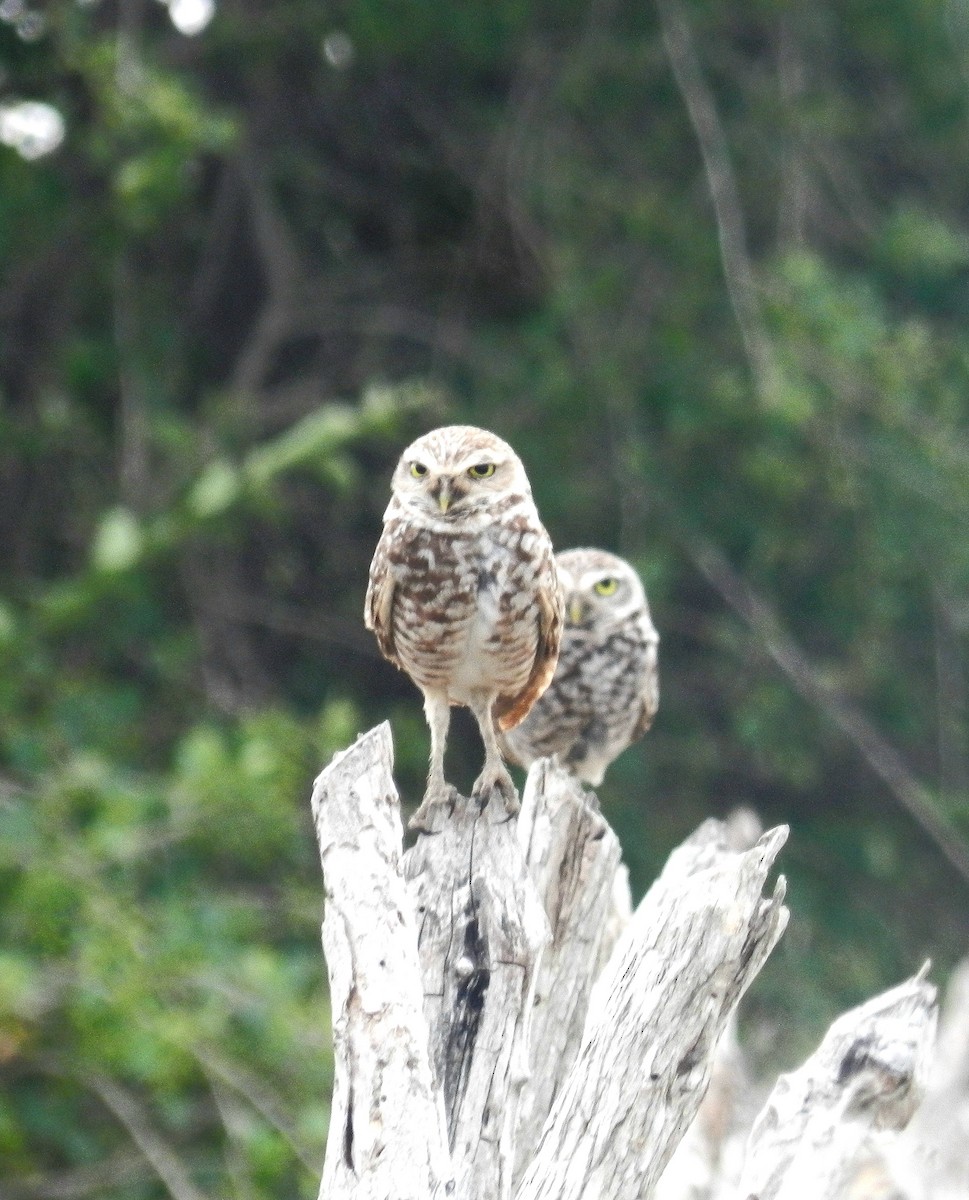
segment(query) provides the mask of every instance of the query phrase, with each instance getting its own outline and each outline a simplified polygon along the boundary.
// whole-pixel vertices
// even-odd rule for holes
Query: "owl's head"
[[[566,624],[568,628],[603,632],[623,624],[632,617],[645,614],[648,620],[649,610],[643,585],[637,573],[627,561],[608,552],[596,549],[584,548],[561,552],[555,558],[565,600]]]
[[[404,451],[394,474],[392,488],[395,497],[408,508],[450,518],[490,505],[500,496],[507,494],[530,496],[530,487],[521,461],[509,445],[491,432],[471,426],[448,426],[433,430],[415,441]]]

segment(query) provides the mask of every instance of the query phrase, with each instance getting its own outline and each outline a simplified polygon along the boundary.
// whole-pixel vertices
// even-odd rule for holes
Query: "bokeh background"
[[[428,746],[417,691],[380,658],[360,619],[367,571],[400,448],[434,424],[469,421],[495,429],[519,450],[556,545],[601,544],[630,558],[643,574],[661,636],[662,706],[653,732],[615,764],[600,793],[641,895],[673,847],[703,819],[745,805],[793,830],[782,859],[794,918],[781,946],[743,1005],[745,1041],[758,1063],[791,1066],[837,1013],[932,961],[939,983],[966,949],[969,926],[967,655],[969,643],[969,5],[966,1],[600,0],[343,0],[1,0],[0,5],[0,1193],[7,1200],[47,1197],[163,1198],[316,1196],[327,1119],[329,1018],[319,940],[322,887],[307,801],[314,772],[363,728],[391,719],[405,803],[420,799]],[[456,721],[449,771],[466,785],[481,757],[470,721]]]

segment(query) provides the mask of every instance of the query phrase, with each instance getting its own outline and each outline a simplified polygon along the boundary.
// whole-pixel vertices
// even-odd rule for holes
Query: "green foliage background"
[[[641,893],[675,844],[705,817],[744,804],[793,829],[782,867],[789,878],[793,926],[745,1005],[749,1028],[773,1059],[789,1064],[839,1011],[934,959],[936,979],[965,951],[969,911],[966,678],[969,620],[969,24],[959,3],[604,2],[223,0],[198,37],[180,35],[158,0],[68,0],[42,9],[11,2],[0,10],[0,103],[40,99],[62,112],[68,134],[58,151],[30,162],[0,145],[0,1192],[5,1197],[315,1196],[327,1118],[329,1021],[318,935],[322,892],[307,803],[313,773],[363,727],[391,718],[404,800],[419,799],[428,747],[416,691],[380,659],[359,614],[394,459],[416,433],[445,421],[491,426],[519,449],[555,544],[613,547],[640,567],[662,636],[662,709],[653,733],[617,763],[601,791]],[[466,785],[480,753],[468,722],[457,721],[451,774]]]

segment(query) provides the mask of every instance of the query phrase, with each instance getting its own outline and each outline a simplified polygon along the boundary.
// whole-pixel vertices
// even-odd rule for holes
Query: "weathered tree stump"
[[[440,1090],[431,1071],[413,905],[400,870],[402,834],[398,798],[391,776],[392,744],[389,726],[384,723],[334,759],[317,781],[312,799],[326,888],[323,944],[329,972],[336,1073],[320,1198],[354,1197],[360,1200],[418,1199],[445,1194],[453,1181]]]
[[[550,931],[548,922],[524,863],[514,824],[500,805],[483,809],[461,797],[456,797],[454,812],[404,856],[404,870],[418,922],[418,947],[423,983],[423,1010],[428,1029],[431,1066],[442,1095],[458,1196],[483,1200],[510,1193],[516,1121],[521,1092],[528,1076],[529,1036],[537,968]]]
[[[520,1200],[580,1197],[636,1198],[648,1194],[699,1106],[709,1078],[712,1051],[733,1008],[779,938],[787,921],[781,878],[768,900],[762,894],[767,875],[786,836],[784,828],[769,832],[749,851],[739,854],[724,849],[721,823],[708,821],[675,854],[634,915],[594,989],[580,1053],[547,1122],[535,1156],[517,1193]]]
[[[709,820],[678,849],[633,915],[617,840],[591,797],[553,762],[540,762],[530,771],[519,818],[460,797],[404,855],[390,736],[385,724],[363,736],[320,774],[312,797],[327,893],[323,935],[331,985],[337,1074],[320,1200],[511,1200],[641,1200],[656,1193],[667,1200],[719,1198],[717,1131],[709,1100],[691,1135],[706,1161],[704,1181],[678,1185],[691,1174],[661,1176],[678,1143],[697,1115],[714,1067],[716,1048],[741,997],[781,935],[787,920],[782,877],[765,898],[764,887],[788,832],[782,827],[764,833]],[[833,1098],[828,1129],[851,1120],[857,1150],[859,1122],[904,1124],[918,1094],[934,1016],[933,989],[921,977],[837,1022],[803,1076],[785,1077],[756,1126],[736,1200],[792,1200],[800,1169],[794,1148],[823,1124],[809,1081],[824,1078]],[[821,1200],[847,1176],[832,1165],[811,1200]],[[790,1095],[812,1116],[798,1128]],[[842,1129],[828,1143],[848,1144]]]
[[[532,1019],[532,1047],[541,1048],[542,1070],[531,1070],[524,1087],[516,1132],[516,1185],[532,1157],[553,1102],[574,1063],[580,1048],[592,986],[629,918],[631,906],[627,874],[621,866],[621,851],[618,840],[599,812],[588,805],[574,781],[562,768],[544,760],[529,774],[518,824],[518,835],[524,851],[529,875],[535,886],[550,925],[550,941],[543,954],[538,973]]]
[[[737,1195],[762,1200],[792,1200],[893,1194],[883,1162],[884,1133],[904,1129],[921,1100],[927,1080],[936,1023],[936,989],[920,974],[835,1020],[815,1053],[797,1071],[781,1076],[752,1128]]]

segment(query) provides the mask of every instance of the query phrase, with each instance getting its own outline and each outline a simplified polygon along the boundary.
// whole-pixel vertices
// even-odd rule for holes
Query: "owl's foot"
[[[453,810],[457,797],[456,789],[452,785],[444,784],[442,785],[429,785],[421,804],[408,823],[408,829],[427,833],[436,833]]]
[[[504,765],[500,762],[492,765],[487,764],[472,787],[472,798],[484,805],[497,793],[503,802],[505,811],[509,816],[515,816],[520,810],[520,800],[511,777]]]

